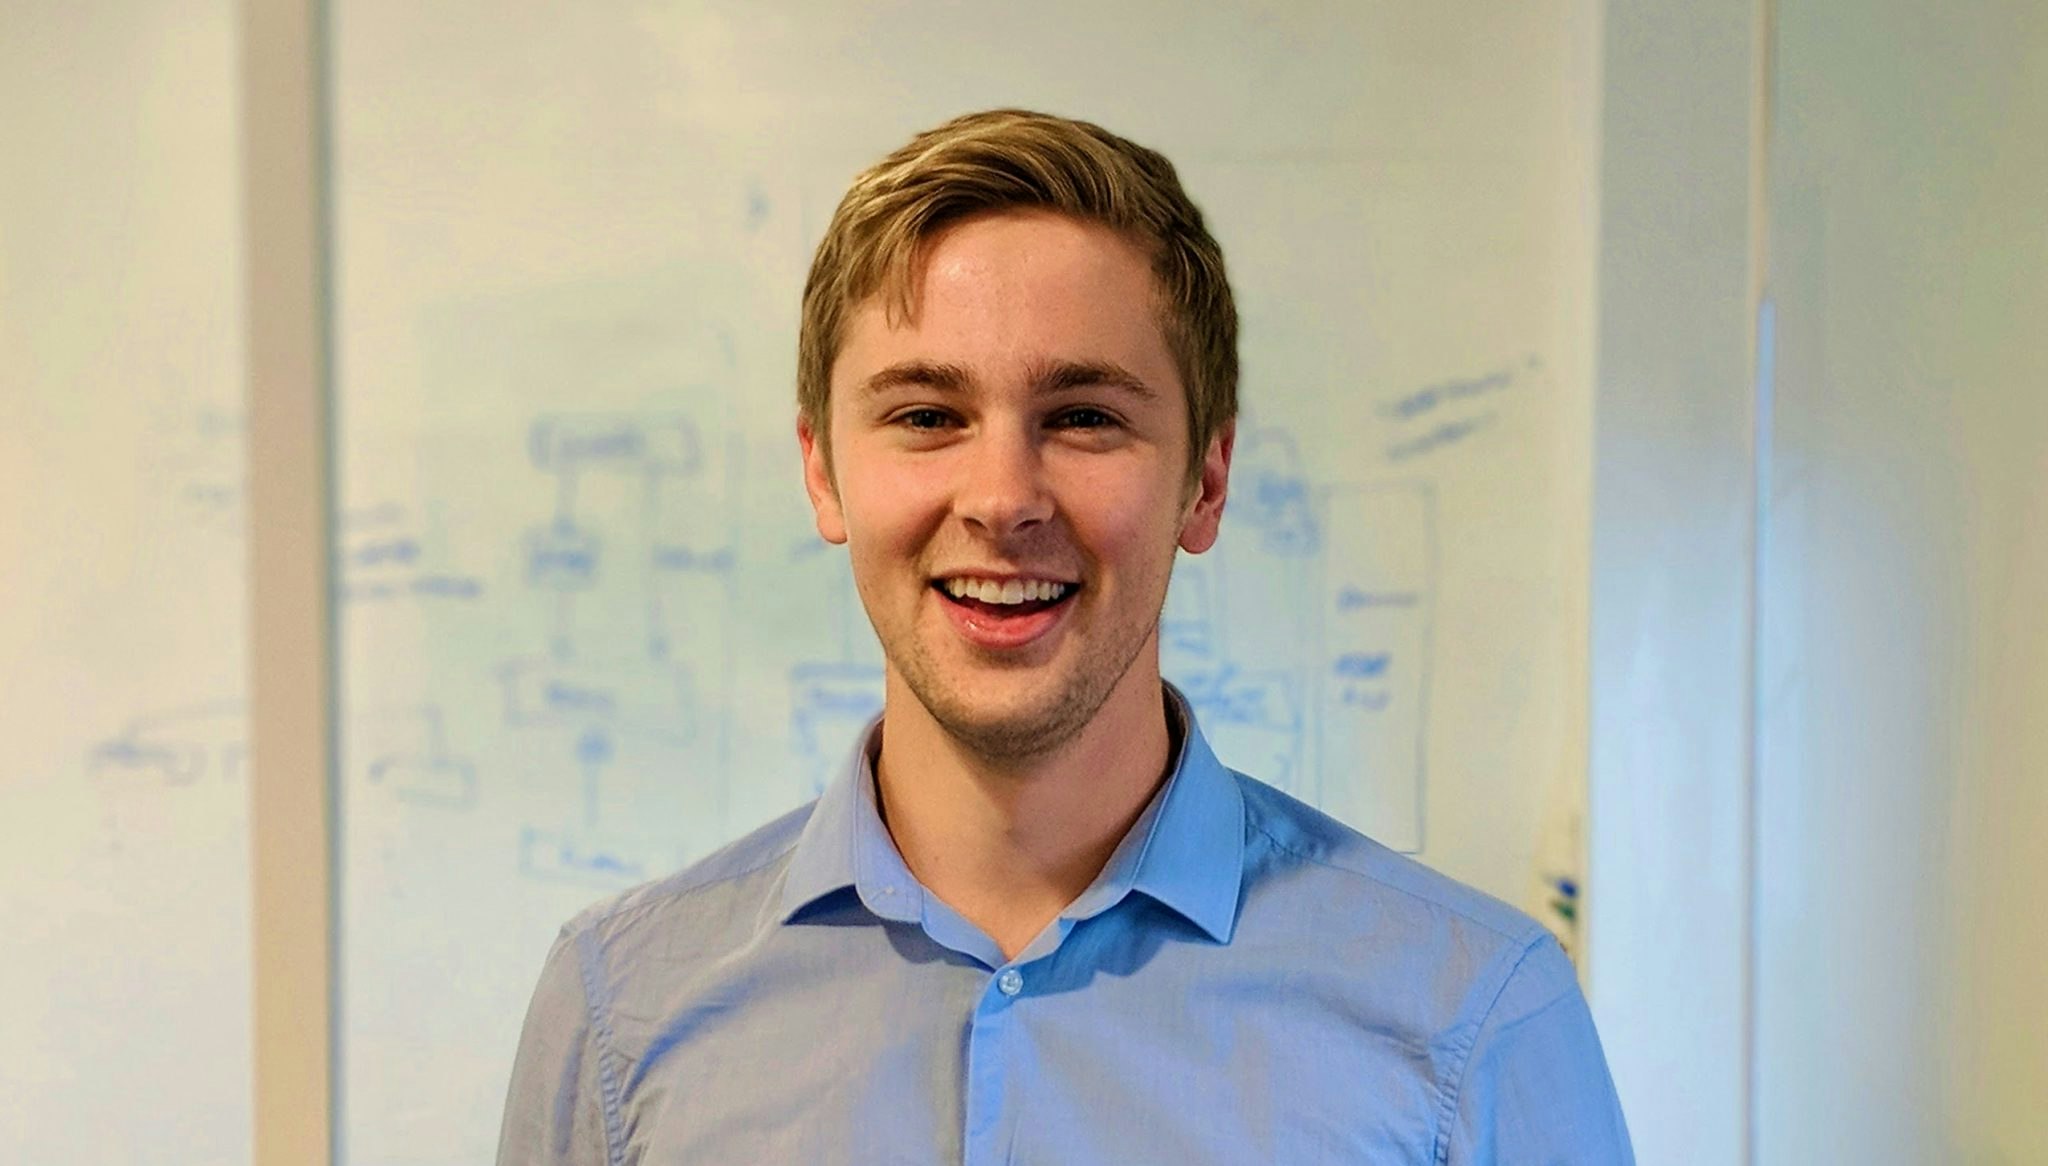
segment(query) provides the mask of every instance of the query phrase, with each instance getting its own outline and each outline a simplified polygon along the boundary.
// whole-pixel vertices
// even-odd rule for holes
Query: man
[[[849,548],[856,585],[887,657],[885,710],[820,799],[678,874],[595,907],[568,925],[550,954],[526,1025],[503,1128],[500,1163],[1617,1163],[1632,1154],[1592,1023],[1566,958],[1541,926],[1217,762],[1183,698],[1160,678],[1158,624],[1175,551],[1206,551],[1223,514],[1234,432],[1237,320],[1220,253],[1165,158],[1090,125],[1021,111],[968,115],[923,134],[856,180],[821,243],[803,299],[798,436],[819,533]]]

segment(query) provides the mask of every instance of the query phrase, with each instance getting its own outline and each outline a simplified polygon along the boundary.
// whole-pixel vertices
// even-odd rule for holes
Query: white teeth
[[[956,598],[973,598],[985,603],[1009,605],[1061,598],[1067,589],[1067,584],[1050,581],[1032,580],[1026,581],[1014,579],[999,583],[995,581],[956,577],[944,581],[946,592]]]

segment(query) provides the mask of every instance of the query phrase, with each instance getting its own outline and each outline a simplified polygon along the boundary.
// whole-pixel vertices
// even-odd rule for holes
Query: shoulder
[[[1238,779],[1246,808],[1247,864],[1268,880],[1314,881],[1352,906],[1367,905],[1396,916],[1422,916],[1496,938],[1500,943],[1520,948],[1548,932],[1524,912],[1395,851],[1325,813],[1259,781],[1239,774]]]
[[[1412,1019],[1426,1029],[1458,1028],[1476,1021],[1531,954],[1556,945],[1548,930],[1524,912],[1395,851],[1322,812],[1254,779],[1237,775],[1245,806],[1246,875],[1239,929],[1250,939],[1301,947],[1305,958],[1331,959],[1371,982],[1372,990],[1409,1003],[1419,1011]]]
[[[1611,1085],[1574,968],[1550,932],[1527,914],[1393,850],[1278,790],[1238,775],[1246,813],[1246,878],[1238,934],[1300,970],[1293,978],[1344,1002],[1346,1015],[1369,1015],[1377,1031],[1394,1033],[1431,1053],[1445,1110],[1465,1124],[1511,1118],[1526,1130],[1542,1126],[1541,1116],[1509,1111],[1515,1088],[1586,1116],[1588,1130],[1605,1130],[1627,1146]],[[1568,1153],[1558,1159],[1611,1161],[1603,1155],[1588,1159]]]
[[[616,972],[649,955],[672,956],[685,947],[710,954],[740,942],[763,926],[775,909],[789,860],[815,805],[814,801],[787,813],[667,877],[642,884],[592,904],[572,918],[563,928],[562,940]]]

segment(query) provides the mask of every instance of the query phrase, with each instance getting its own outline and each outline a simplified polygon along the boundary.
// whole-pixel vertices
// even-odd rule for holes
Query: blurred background
[[[0,741],[0,1159],[38,1164],[283,1162],[253,1132],[283,1109],[315,1115],[336,1164],[487,1162],[525,999],[554,929],[588,901],[678,867],[810,796],[880,700],[880,660],[839,551],[815,539],[792,441],[796,304],[811,252],[851,175],[919,130],[967,110],[1015,104],[1093,120],[1169,155],[1224,246],[1244,317],[1245,409],[1223,542],[1177,568],[1162,625],[1164,660],[1227,761],[1544,920],[1577,959],[1644,1163],[2048,1163],[2048,856],[2048,9],[2034,2],[1368,2],[1347,4],[477,3],[0,2]],[[315,945],[270,928],[261,841],[289,836],[256,791],[312,791]],[[305,960],[331,1007],[287,1039],[327,1076],[282,1099],[252,1001]],[[262,406],[288,390],[258,357],[284,315],[318,341],[308,368],[324,406],[288,434]],[[310,730],[267,714],[264,661],[326,678]],[[284,535],[323,584],[301,608],[261,554]],[[284,531],[268,481],[298,472],[322,516]],[[294,124],[269,85],[297,73],[314,99]],[[312,223],[315,247],[277,247],[276,214]],[[311,764],[251,745],[298,732]],[[302,18],[312,38],[271,37],[277,12]]]

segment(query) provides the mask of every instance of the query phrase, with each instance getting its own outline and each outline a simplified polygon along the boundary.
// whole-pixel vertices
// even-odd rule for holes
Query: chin
[[[913,692],[940,727],[979,756],[1002,760],[1023,760],[1053,752],[1077,736],[1095,715],[1107,693],[1092,701],[1088,692],[1070,682],[1033,691],[1006,694],[1010,699],[976,699],[975,693],[958,688],[921,685],[916,677],[907,677]]]
[[[913,639],[882,642],[892,670],[940,728],[976,755],[1003,762],[1025,761],[1055,753],[1078,737],[1104,708],[1151,639],[1151,627],[1122,641],[1084,645],[1076,654],[1057,653],[1035,665],[1016,669],[988,668],[963,659],[942,661],[932,645]]]

